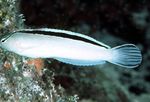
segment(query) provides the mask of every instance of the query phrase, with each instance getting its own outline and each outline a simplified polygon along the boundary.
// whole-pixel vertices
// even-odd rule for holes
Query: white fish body
[[[135,45],[131,44],[127,44],[116,47],[111,49],[110,47],[90,37],[77,33],[76,33],[69,31],[54,29],[45,28],[41,29],[26,29],[14,32],[10,35],[1,39],[1,47],[8,50],[16,53],[23,56],[34,58],[53,58],[65,63],[67,63],[75,65],[85,66],[96,65],[104,63],[106,61],[125,67],[129,68],[133,68],[138,66],[141,62],[141,53],[140,51]]]

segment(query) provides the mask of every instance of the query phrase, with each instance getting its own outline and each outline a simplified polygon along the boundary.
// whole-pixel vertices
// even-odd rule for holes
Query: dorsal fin
[[[24,33],[22,32],[27,33],[40,34],[51,35],[56,36],[69,38],[77,40],[81,40],[87,42],[97,45],[102,46],[100,47],[104,47],[108,49],[110,48],[110,47],[106,45],[105,44],[98,41],[88,36],[78,33],[77,33],[70,31],[62,30],[58,29],[46,28],[42,28],[38,29],[25,29],[19,30],[16,32],[20,32]]]

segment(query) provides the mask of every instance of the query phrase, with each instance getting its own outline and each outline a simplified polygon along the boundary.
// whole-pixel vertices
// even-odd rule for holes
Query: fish
[[[0,41],[0,47],[7,50],[11,52],[13,52],[19,55],[31,58],[52,58],[64,63],[80,66],[91,66],[103,64],[107,62],[126,68],[134,68],[138,67],[141,63],[142,59],[142,55],[140,50],[136,45],[132,44],[125,44],[111,48],[111,47],[89,36],[71,31],[49,28],[38,28],[36,29],[23,29],[17,30],[8,34],[1,36]]]

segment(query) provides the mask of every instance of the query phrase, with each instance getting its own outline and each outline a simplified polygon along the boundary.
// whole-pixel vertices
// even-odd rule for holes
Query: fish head
[[[6,33],[8,34],[4,34],[0,36],[0,47],[7,50],[11,48],[12,46],[13,48],[13,43],[15,40],[16,39],[12,39],[12,37],[13,33]]]
[[[32,37],[28,42],[28,36],[24,36],[27,34],[17,33],[19,32],[14,32],[9,34],[5,34],[1,36],[0,37],[0,47],[8,51],[16,53],[20,55],[22,55],[22,52],[24,56],[26,53],[24,54],[23,52],[25,51],[33,48],[35,43],[32,43],[31,41]]]

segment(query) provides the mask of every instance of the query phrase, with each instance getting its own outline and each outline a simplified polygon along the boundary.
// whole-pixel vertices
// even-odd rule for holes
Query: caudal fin
[[[129,68],[134,68],[136,67],[141,63],[142,59],[141,51],[136,46],[132,44],[123,44],[125,45],[118,46],[111,49],[110,50],[111,57],[108,61],[111,63],[124,67]]]

